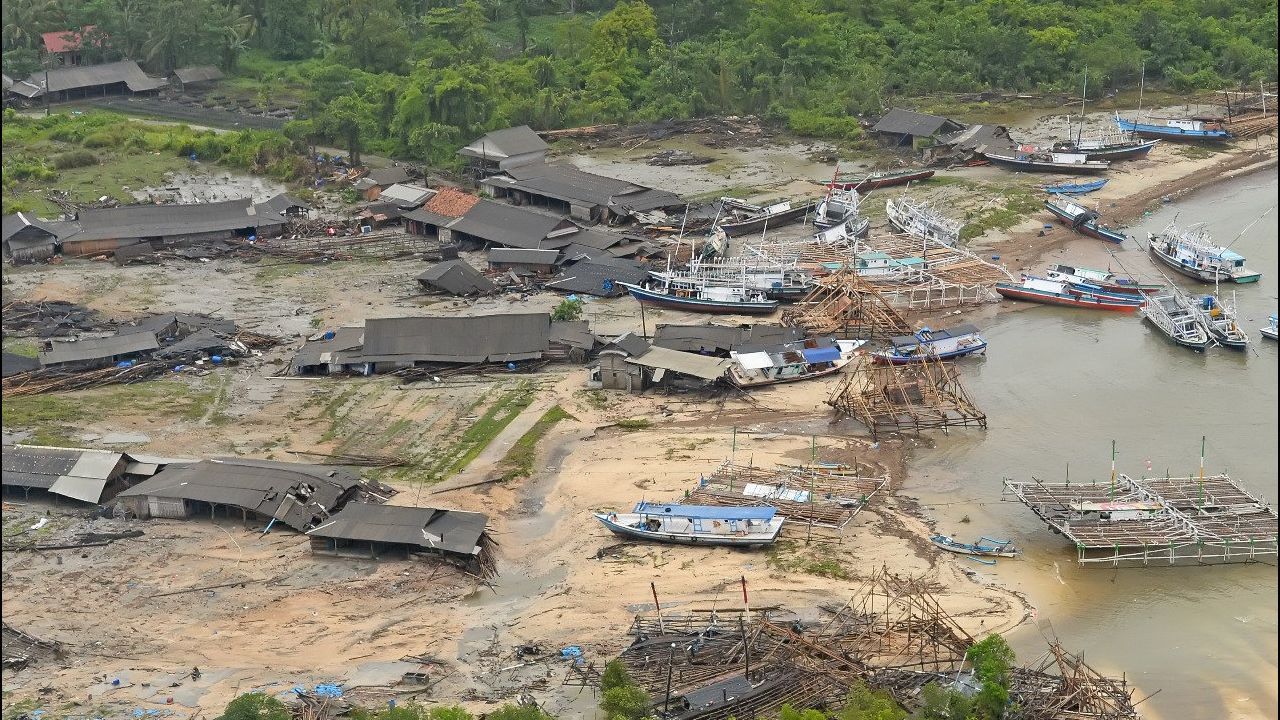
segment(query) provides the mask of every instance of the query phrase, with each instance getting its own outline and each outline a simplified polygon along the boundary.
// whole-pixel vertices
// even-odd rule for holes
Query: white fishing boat
[[[788,299],[805,295],[812,288],[812,277],[809,272],[799,267],[797,262],[774,261],[757,257],[748,257],[708,261],[694,256],[685,270],[650,271],[650,276],[659,283],[682,288],[740,287],[750,291],[758,291],[770,299]]]
[[[940,243],[949,246],[955,246],[959,241],[963,223],[947,218],[924,201],[914,201],[904,196],[896,199],[891,198],[886,201],[886,211],[889,221],[900,230],[915,237]]]
[[[775,543],[786,518],[777,515],[777,509],[769,506],[731,507],[684,505],[649,503],[641,501],[630,513],[596,513],[595,517],[614,534],[630,539],[676,544],[722,546],[756,547]]]
[[[815,208],[814,225],[820,228],[828,228],[844,225],[843,233],[850,237],[863,237],[869,232],[870,219],[859,214],[860,194],[852,189],[831,188]]]
[[[1257,282],[1262,274],[1244,267],[1245,258],[1227,248],[1214,245],[1209,234],[1202,224],[1181,230],[1171,222],[1161,233],[1148,233],[1149,252],[1157,259],[1181,274],[1206,283],[1231,282],[1243,284]]]
[[[730,382],[741,388],[748,388],[825,377],[839,372],[853,360],[858,349],[865,344],[866,340],[834,340],[829,344],[819,347],[805,347],[805,343],[791,343],[774,348],[749,352],[731,351],[730,356],[732,362],[728,376]]]
[[[1171,288],[1169,292],[1149,297],[1140,309],[1143,317],[1164,334],[1177,344],[1201,352],[1213,344],[1213,340],[1199,313],[1190,299],[1175,288]]]
[[[1277,340],[1277,330],[1278,332],[1277,324],[1278,320],[1277,315],[1269,315],[1269,324],[1259,330],[1265,339]]]
[[[1230,305],[1224,305],[1216,295],[1204,295],[1194,304],[1201,321],[1217,344],[1230,349],[1247,350],[1249,342],[1248,335],[1236,318],[1234,296]]]

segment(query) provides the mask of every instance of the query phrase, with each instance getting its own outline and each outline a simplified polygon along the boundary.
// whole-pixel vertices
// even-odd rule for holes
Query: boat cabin
[[[1069,504],[1070,508],[1084,520],[1090,520],[1102,522],[1113,522],[1149,519],[1162,515],[1165,509],[1163,504],[1153,501],[1126,501],[1100,502],[1082,501]]]

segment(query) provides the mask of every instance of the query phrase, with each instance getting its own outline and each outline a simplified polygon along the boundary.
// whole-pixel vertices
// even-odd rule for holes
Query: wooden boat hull
[[[780,306],[777,300],[741,302],[730,302],[673,296],[648,290],[637,286],[625,283],[617,283],[621,286],[625,287],[637,301],[654,306],[702,313],[761,315],[773,313]]]
[[[1149,253],[1162,263],[1180,274],[1204,283],[1225,282],[1241,282],[1246,283],[1255,282],[1260,276],[1256,275],[1244,280],[1234,280],[1229,273],[1221,273],[1210,270],[1204,270],[1184,265],[1173,258],[1160,251],[1154,243],[1148,243]]]
[[[732,371],[727,376],[731,384],[743,390],[814,379],[828,376],[838,373],[847,366],[847,362],[842,364],[797,376],[776,379],[749,381],[738,378]]]
[[[1119,129],[1124,132],[1130,132],[1144,138],[1161,139],[1182,142],[1221,142],[1231,139],[1230,133],[1225,130],[1189,130],[1180,128],[1139,123],[1117,118],[1116,122]]]
[[[985,155],[986,159],[996,165],[1010,169],[1027,172],[1041,172],[1067,174],[1096,174],[1104,172],[1108,169],[1108,164],[1093,165],[1023,160],[1017,158],[994,155]]]
[[[1117,244],[1121,244],[1126,238],[1123,234],[1117,231],[1098,226],[1095,220],[1091,220],[1076,226],[1074,218],[1061,208],[1047,200],[1044,204],[1047,210],[1060,222],[1079,234]]]
[[[1002,550],[994,548],[988,549],[967,544],[955,543],[944,536],[933,535],[930,539],[935,546],[946,551],[958,554],[981,557],[992,557],[1015,558],[1019,555],[1016,550]]]
[[[1159,331],[1162,336],[1177,345],[1201,352],[1213,345],[1214,341],[1205,333],[1203,338],[1193,340],[1178,337],[1171,335],[1160,328],[1156,321],[1149,316],[1144,314],[1144,319]]]
[[[1129,313],[1135,312],[1140,306],[1141,300],[1126,301],[1116,298],[1104,298],[1095,296],[1091,299],[1086,299],[1080,295],[1069,297],[1053,294],[1039,292],[997,282],[996,290],[999,294],[1007,298],[1053,305]]]
[[[741,536],[729,535],[680,533],[660,531],[654,531],[633,527],[610,520],[608,514],[598,514],[594,516],[609,530],[618,536],[630,539],[668,544],[754,548],[766,546],[776,542],[781,526],[780,520],[771,536]]]
[[[1279,339],[1277,329],[1268,327],[1266,327],[1259,330],[1264,339],[1277,340]]]
[[[922,170],[893,175],[887,175],[875,178],[838,178],[834,181],[827,183],[827,187],[841,189],[855,189],[861,194],[865,194],[875,189],[901,185],[930,178],[935,174],[935,170]]]
[[[1159,143],[1159,139],[1150,139],[1144,142],[1130,143],[1091,149],[1069,150],[1067,152],[1079,152],[1085,154],[1087,160],[1099,160],[1112,161],[1145,157]]]
[[[871,353],[874,363],[881,364],[904,365],[925,361],[926,357],[930,359],[945,360],[958,358],[977,353],[984,352],[987,347],[987,343],[983,342],[979,344],[946,352],[905,356],[896,355],[887,351]]]
[[[1052,185],[1044,186],[1043,190],[1051,194],[1081,194],[1093,192],[1099,190],[1107,184],[1108,179],[1098,179],[1093,181],[1078,183],[1063,183]]]
[[[735,237],[764,230],[768,227],[775,227],[788,224],[804,218],[808,214],[814,211],[818,201],[814,200],[782,212],[735,222],[722,223],[718,226],[728,237]]]

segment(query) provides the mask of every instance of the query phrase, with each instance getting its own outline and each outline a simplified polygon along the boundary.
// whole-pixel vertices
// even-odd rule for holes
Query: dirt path
[[[457,489],[466,488],[489,477],[518,440],[557,402],[557,397],[542,395],[529,405],[496,436],[481,453],[474,458],[463,470],[449,480],[438,484],[430,493],[437,494]]]

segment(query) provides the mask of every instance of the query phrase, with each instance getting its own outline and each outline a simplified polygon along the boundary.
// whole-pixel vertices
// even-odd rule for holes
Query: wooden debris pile
[[[41,639],[20,630],[4,621],[0,626],[0,654],[3,658],[3,668],[8,671],[20,670],[44,660],[52,659],[59,660],[65,657],[65,648],[60,642]]]
[[[153,378],[170,371],[170,364],[162,361],[144,361],[125,367],[112,367],[76,372],[41,368],[3,378],[3,396],[7,398],[35,394],[81,390],[116,384],[129,384]]]
[[[868,504],[874,495],[889,488],[889,478],[883,475],[871,476],[849,466],[801,466],[765,468],[742,465],[727,461],[714,472],[701,478],[696,489],[689,494],[687,501],[694,504],[725,506],[748,506],[769,505],[775,507],[792,522],[791,528],[807,525],[831,529],[842,529]]]
[[[826,403],[834,408],[838,418],[850,417],[867,426],[874,439],[882,432],[903,433],[934,429],[946,431],[951,427],[968,426],[986,427],[986,416],[970,401],[953,364],[928,356],[918,362],[902,365],[882,365],[874,363],[870,356],[861,356]]]
[[[891,304],[883,298],[877,289],[853,271],[841,271],[816,281],[814,288],[800,301],[783,312],[783,324],[806,329],[810,335],[840,334],[848,338],[871,338],[885,340],[895,336],[910,335],[913,329]]]
[[[39,300],[33,301],[17,300],[5,304],[0,312],[4,335],[24,335],[42,337],[53,337],[73,335],[80,331],[103,329],[110,325],[97,316],[96,312],[84,306],[66,301],[54,300]]]

